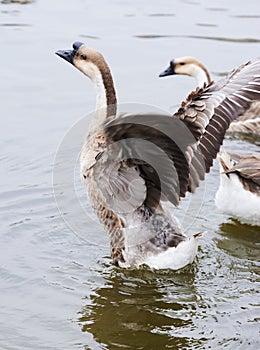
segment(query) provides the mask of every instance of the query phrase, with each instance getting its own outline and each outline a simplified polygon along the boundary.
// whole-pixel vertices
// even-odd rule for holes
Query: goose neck
[[[208,71],[206,69],[196,65],[194,65],[194,73],[193,75],[196,79],[199,87],[203,87],[205,83],[208,84],[209,84],[211,80]]]
[[[116,94],[113,81],[112,76],[108,67],[104,67],[103,69],[97,69],[94,80],[94,84],[96,92],[96,113],[104,119],[116,114],[117,108],[117,103]]]

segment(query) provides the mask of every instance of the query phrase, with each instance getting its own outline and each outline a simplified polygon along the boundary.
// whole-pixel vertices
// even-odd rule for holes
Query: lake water
[[[81,185],[76,175],[75,180],[81,203],[86,209],[85,223],[80,222],[78,230],[71,227],[69,218],[73,208],[67,201],[61,216],[53,195],[52,174],[56,151],[73,125],[92,112],[95,105],[95,97],[91,82],[71,66],[54,55],[55,50],[70,48],[73,41],[83,41],[102,52],[110,64],[121,103],[142,103],[173,112],[184,98],[195,86],[195,80],[186,77],[158,79],[158,74],[166,67],[171,58],[186,55],[196,56],[206,64],[215,80],[241,63],[259,56],[260,38],[260,6],[257,0],[246,1],[152,1],[57,0],[15,1],[1,0],[0,5],[0,41],[1,47],[0,84],[1,106],[1,160],[0,181],[1,193],[0,248],[0,348],[6,350],[36,349],[40,350],[65,349],[257,349],[259,345],[259,228],[242,225],[217,211],[214,205],[214,197],[219,179],[217,162],[190,204],[188,197],[175,212],[185,226],[187,236],[205,229],[209,233],[202,239],[198,257],[193,264],[178,272],[169,271],[155,272],[145,269],[124,271],[113,266],[109,257],[109,247],[106,235],[91,213]],[[236,139],[225,140],[225,149],[259,152],[259,139]],[[190,224],[185,219],[186,211],[190,210]]]

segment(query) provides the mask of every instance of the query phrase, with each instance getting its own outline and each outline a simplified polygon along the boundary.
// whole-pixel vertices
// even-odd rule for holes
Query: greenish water
[[[89,1],[85,0],[63,1],[38,0],[34,1],[0,1],[0,32],[1,54],[0,78],[1,114],[1,154],[0,183],[1,191],[0,248],[0,348],[5,350],[38,349],[228,349],[257,349],[259,345],[259,228],[240,224],[217,211],[214,205],[214,195],[218,186],[218,166],[216,162],[203,187],[196,192],[189,207],[189,196],[176,211],[188,235],[205,229],[209,232],[201,241],[201,246],[195,263],[178,272],[167,271],[153,272],[147,269],[123,271],[110,263],[108,239],[93,217],[80,182],[76,180],[80,199],[88,214],[80,226],[81,235],[74,233],[60,215],[53,195],[52,182],[52,169],[56,152],[65,135],[78,120],[92,112],[95,105],[95,97],[91,83],[72,67],[58,59],[53,53],[58,49],[69,48],[74,41],[80,40],[101,51],[111,65],[120,103],[143,103],[174,111],[188,92],[194,88],[195,80],[185,77],[158,79],[158,75],[167,65],[171,58],[186,55],[196,56],[208,66],[214,79],[249,59],[259,57],[259,22],[260,10],[258,1],[243,3],[235,1],[161,1]],[[259,152],[259,139],[237,138],[225,140],[225,149]],[[65,218],[73,211],[68,202]],[[185,215],[190,209],[189,222]]]

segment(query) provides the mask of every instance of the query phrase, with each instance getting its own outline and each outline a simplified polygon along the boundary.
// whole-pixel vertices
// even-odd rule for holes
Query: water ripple
[[[259,43],[260,39],[252,38],[232,38],[224,37],[210,36],[190,35],[181,35],[161,34],[141,34],[137,35],[132,36],[140,39],[150,39],[171,38],[188,38],[205,40],[220,41],[226,42],[241,43]]]

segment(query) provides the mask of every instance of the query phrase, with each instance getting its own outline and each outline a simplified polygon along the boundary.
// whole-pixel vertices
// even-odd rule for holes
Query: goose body
[[[254,154],[245,154],[227,153],[223,152],[218,156],[220,165],[220,186],[216,194],[215,203],[220,210],[238,219],[243,223],[255,225],[260,225],[260,155]]]
[[[190,76],[195,78],[199,87],[201,88],[205,85],[210,84],[211,80],[210,75],[206,67],[198,60],[194,57],[190,56],[185,56],[171,60],[170,65],[166,70],[159,75],[161,77],[172,75],[185,75]],[[255,101],[257,102],[252,103],[250,107],[243,115],[239,116],[236,120],[232,122],[227,132],[232,133],[239,133],[260,135],[260,101]]]
[[[189,238],[182,233],[177,221],[164,207],[163,203],[167,201],[177,205],[187,191],[193,192],[210,168],[222,142],[226,129],[232,120],[249,108],[253,99],[259,98],[260,61],[245,64],[234,71],[224,80],[191,94],[174,116],[152,114],[116,115],[116,95],[110,70],[105,60],[101,54],[81,43],[75,42],[72,50],[61,50],[56,53],[76,67],[93,81],[97,95],[96,119],[86,136],[81,156],[81,177],[93,208],[110,237],[111,255],[114,262],[124,268],[146,264],[155,269],[164,268],[179,269],[192,262],[196,255],[199,239],[203,233],[198,233]],[[216,143],[211,147],[212,137]],[[218,130],[214,125],[218,123]]]

